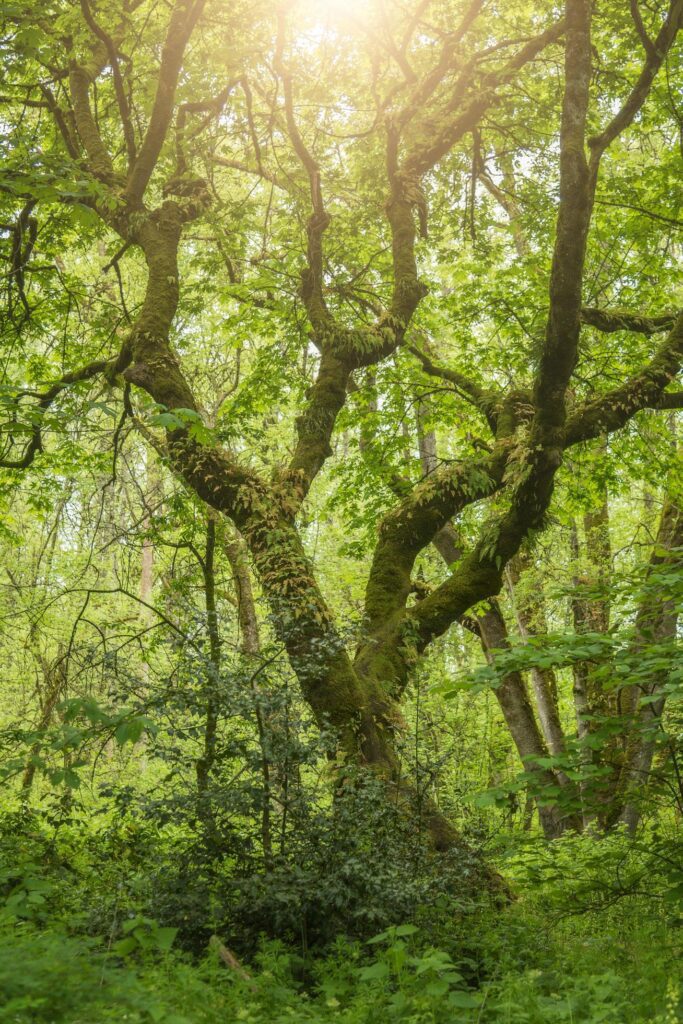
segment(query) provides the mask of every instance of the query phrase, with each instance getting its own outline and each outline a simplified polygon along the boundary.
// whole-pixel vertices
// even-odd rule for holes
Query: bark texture
[[[221,446],[198,441],[180,414],[165,436],[171,465],[213,512],[229,518],[243,536],[277,633],[317,722],[337,730],[341,760],[359,761],[381,774],[397,799],[409,806],[414,797],[402,776],[393,738],[400,725],[400,700],[416,656],[478,603],[493,599],[501,589],[505,567],[530,533],[543,527],[565,448],[619,428],[641,409],[656,406],[683,361],[683,317],[679,316],[649,362],[633,378],[579,408],[568,400],[582,323],[599,320],[582,308],[582,293],[586,247],[601,155],[637,115],[678,30],[682,3],[675,0],[635,86],[611,121],[589,141],[586,137],[592,71],[591,4],[588,0],[565,0],[564,17],[496,55],[481,68],[476,58],[462,66],[456,52],[458,33],[466,34],[480,7],[446,40],[433,68],[396,96],[395,110],[377,119],[377,144],[385,149],[385,225],[391,253],[391,274],[370,319],[361,318],[351,327],[334,313],[327,286],[325,243],[331,223],[320,163],[298,120],[295,85],[287,54],[287,10],[279,8],[272,63],[278,98],[274,115],[305,189],[306,255],[299,291],[318,356],[317,372],[296,423],[297,434],[291,459],[265,478]],[[419,275],[415,240],[427,232],[428,208],[422,179],[496,107],[526,66],[560,42],[564,47],[564,84],[559,136],[559,203],[548,290],[548,315],[531,389],[484,390],[464,375],[420,358],[427,373],[443,377],[481,413],[492,435],[481,455],[438,468],[400,498],[380,526],[365,595],[365,628],[354,656],[345,648],[316,581],[297,526],[297,514],[332,449],[331,438],[355,371],[384,361],[403,345],[426,288]],[[70,372],[37,399],[44,412],[66,386],[100,377],[143,391],[167,411],[200,415],[200,406],[172,343],[180,292],[178,256],[185,227],[207,213],[213,198],[205,180],[192,176],[186,133],[175,98],[187,46],[203,15],[203,0],[176,0],[170,10],[150,107],[137,144],[116,65],[117,54],[94,28],[87,58],[70,53],[63,98],[54,106],[56,125],[68,153],[95,186],[91,205],[126,246],[141,250],[148,272],[144,301],[118,354]],[[441,585],[412,605],[414,561],[461,510],[497,496],[479,535]],[[544,747],[523,683],[510,678],[499,696],[524,758]],[[111,66],[121,124],[120,153],[102,133],[93,106],[97,77]],[[461,846],[460,836],[434,806],[425,812],[429,831],[438,850]],[[219,665],[219,639],[214,629],[215,601],[208,573],[206,591],[212,665]],[[38,424],[22,457],[3,464],[12,468],[28,467],[42,447]],[[207,701],[207,746],[197,779],[204,787],[214,744],[211,705]],[[495,604],[489,604],[488,645],[504,643]],[[431,109],[430,98],[458,67],[458,86]],[[210,513],[205,563],[210,566],[216,524]],[[200,108],[222,110],[232,86]],[[176,162],[171,170],[174,115]]]

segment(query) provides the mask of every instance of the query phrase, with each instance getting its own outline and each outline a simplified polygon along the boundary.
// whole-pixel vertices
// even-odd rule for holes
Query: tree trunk
[[[537,711],[542,731],[550,753],[554,756],[562,756],[566,751],[566,743],[559,712],[557,682],[554,671],[550,669],[533,667],[530,673]],[[522,639],[545,634],[547,627],[542,598],[527,590],[520,583],[523,572],[526,567],[524,557],[516,556],[508,566],[508,588],[514,605],[516,617]]]
[[[546,838],[555,838],[569,827],[575,827],[576,822],[561,813],[552,803],[555,790],[564,783],[554,771],[539,765],[538,758],[548,758],[548,749],[540,733],[529,698],[526,685],[521,673],[513,672],[506,676],[494,692],[525,771],[533,775],[535,786],[548,792],[549,802],[544,801],[542,794],[535,795],[540,823]],[[495,651],[509,649],[507,629],[498,601],[491,600],[486,611],[468,617],[464,624],[479,636],[485,657],[490,662],[495,660]],[[433,472],[438,465],[434,432],[422,430],[422,407],[416,402],[419,451],[425,473]],[[436,535],[432,544],[449,567],[461,557],[461,551],[455,529],[449,524]]]
[[[590,662],[582,661],[573,665],[574,687],[574,700],[577,724],[577,733],[581,746],[581,760],[585,773],[581,786],[584,828],[597,819],[603,828],[609,815],[608,809],[618,776],[618,741],[611,737],[596,748],[591,738],[597,735],[603,723],[617,714],[616,695],[605,688]],[[579,536],[576,524],[572,525],[570,540],[575,569],[574,587],[594,589],[595,593],[587,596],[576,593],[571,600],[575,632],[605,634],[609,628],[609,603],[607,590],[611,574],[611,549],[609,537],[609,510],[606,491],[602,493],[600,505],[584,515],[585,555],[582,563]]]
[[[206,660],[203,693],[205,705],[204,741],[203,752],[195,764],[197,787],[197,808],[198,816],[204,827],[207,843],[214,849],[218,848],[219,840],[210,785],[212,771],[215,764],[221,680],[221,644],[216,603],[215,570],[216,528],[217,514],[209,509],[206,524],[206,543],[201,565],[203,575],[206,621],[206,632],[208,643],[208,656]]]
[[[249,570],[246,546],[236,530],[235,535],[224,542],[224,548],[230,564],[237,597],[238,617],[241,636],[241,653],[252,662],[261,654],[260,631]],[[273,782],[280,790],[282,800],[286,799],[286,785],[281,785],[271,762],[271,740],[274,724],[270,718],[264,714],[260,703],[261,691],[256,681],[257,673],[250,670],[251,689],[254,696],[254,707],[261,758],[261,769],[263,788],[263,797],[261,815],[261,839],[265,865],[270,869],[274,858],[271,816],[273,800]]]
[[[662,689],[668,675],[666,670],[655,674],[647,686],[632,690],[623,696],[634,717],[630,732],[618,789],[621,805],[617,804],[615,816],[625,824],[631,834],[635,832],[640,819],[643,803],[642,796],[646,792],[657,740],[661,733],[661,721],[666,699]],[[648,644],[675,640],[678,616],[673,599],[663,600],[653,591],[645,592],[637,615],[633,648],[635,654]],[[662,510],[658,531],[649,565],[649,575],[668,565],[681,565],[683,541],[683,513],[679,504],[667,497]]]
[[[43,673],[42,704],[41,711],[36,730],[41,733],[48,729],[52,721],[57,704],[65,692],[67,684],[67,672],[68,660],[61,644],[54,659],[50,661],[40,654],[36,655]],[[36,768],[36,762],[43,745],[42,739],[38,738],[31,747],[24,771],[21,784],[23,798],[28,799],[32,790]]]
[[[552,770],[539,764],[538,758],[548,758],[548,751],[538,726],[523,677],[520,672],[512,672],[505,677],[495,691],[502,712],[525,769],[534,777],[534,787],[540,790],[536,797],[540,822],[546,838],[555,838],[570,828],[577,828],[579,824],[573,814],[564,813],[555,805],[558,792],[568,781]],[[509,645],[505,623],[497,602],[491,600],[487,611],[478,615],[477,620],[488,660],[495,661],[495,651],[509,649]]]

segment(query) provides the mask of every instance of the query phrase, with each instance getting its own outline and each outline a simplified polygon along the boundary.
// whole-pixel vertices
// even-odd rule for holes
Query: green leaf
[[[384,960],[379,960],[368,966],[361,968],[358,973],[360,979],[364,981],[378,980],[387,977],[390,973],[390,967]]]
[[[449,994],[448,1000],[451,1005],[457,1008],[468,1009],[474,1009],[480,1006],[483,998],[480,994],[463,991],[456,991]]]
[[[165,952],[169,951],[174,941],[178,931],[176,927],[156,927],[153,932],[153,936],[157,946],[161,950]]]
[[[139,944],[134,936],[127,936],[129,937],[119,940],[113,944],[112,948],[115,953],[120,956],[126,956],[138,948]]]

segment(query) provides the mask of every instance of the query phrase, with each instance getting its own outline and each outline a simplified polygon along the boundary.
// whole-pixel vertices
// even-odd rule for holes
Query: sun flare
[[[328,21],[356,20],[363,17],[372,6],[372,0],[311,0],[311,8],[318,19]]]

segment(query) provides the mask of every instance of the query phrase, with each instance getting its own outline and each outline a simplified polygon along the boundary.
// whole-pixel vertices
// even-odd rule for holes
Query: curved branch
[[[428,476],[387,515],[381,525],[365,592],[366,641],[358,657],[362,660],[374,657],[388,624],[395,625],[397,616],[403,615],[412,587],[412,571],[417,557],[452,518],[466,507],[497,492],[501,488],[510,453],[510,444],[502,440],[487,457],[441,468]]]
[[[424,105],[443,81],[446,75],[456,63],[454,58],[457,47],[479,15],[484,4],[484,0],[472,0],[462,19],[458,28],[446,36],[437,62],[431,70],[417,84],[404,108],[398,116],[398,122],[402,128],[417,114],[424,110]]]
[[[683,312],[678,317],[671,332],[658,348],[652,359],[645,367],[619,387],[592,401],[572,413],[567,422],[565,441],[567,447],[619,429],[640,410],[647,408],[673,408],[665,403],[678,396],[663,394],[665,388],[673,380],[683,364]]]
[[[679,30],[683,13],[683,0],[671,0],[666,18],[654,42],[646,46],[647,57],[638,79],[624,103],[603,131],[589,139],[589,145],[592,151],[591,158],[591,172],[595,177],[602,155],[611,143],[630,125],[648,97],[654,79],[673,43]]]
[[[176,121],[176,177],[182,177],[187,171],[187,161],[185,151],[186,143],[190,140],[196,139],[206,128],[214,118],[219,116],[228,99],[230,93],[237,83],[237,79],[227,83],[225,87],[214,97],[208,100],[182,103],[179,108]],[[188,133],[186,127],[188,115],[204,113],[206,115],[194,129]]]
[[[460,372],[446,367],[439,366],[432,362],[429,356],[414,345],[405,346],[420,362],[425,373],[452,383],[459,394],[469,402],[484,415],[491,429],[495,434],[497,427],[497,418],[496,405],[502,400],[502,395],[482,387]]]
[[[513,497],[510,509],[502,516],[485,527],[476,546],[462,561],[453,575],[409,612],[420,650],[443,632],[473,604],[499,592],[502,568],[517,550],[524,536],[542,522],[551,494],[543,486],[543,453],[531,451],[526,475]],[[683,365],[683,312],[678,318],[675,327],[647,366],[623,385],[572,414],[567,421],[564,446],[568,447],[620,428],[638,411],[644,408],[666,408],[667,397],[663,390]],[[671,399],[677,408],[680,395],[672,395]]]

